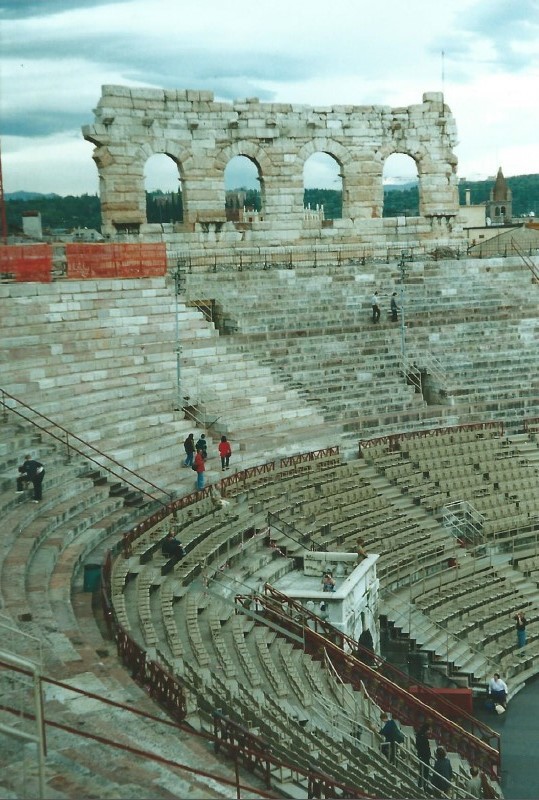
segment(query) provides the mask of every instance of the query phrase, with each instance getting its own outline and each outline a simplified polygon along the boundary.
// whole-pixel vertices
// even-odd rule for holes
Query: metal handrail
[[[300,537],[309,536],[309,534],[304,534],[297,528],[289,522],[282,522],[279,516],[273,512],[269,511],[267,514],[268,527],[274,527],[290,540],[308,552],[310,548],[305,545],[301,540],[292,535],[286,530],[275,522],[276,519],[283,527],[284,525],[287,529],[291,529]],[[272,538],[270,531],[270,539]]]
[[[47,435],[66,446],[68,461],[72,450],[81,456],[146,496],[166,507],[174,499],[174,494],[159,487],[98,449],[93,445],[69,431],[61,425],[12,395],[0,388],[0,400],[3,410],[3,421],[7,423],[7,415],[9,411]],[[103,464],[96,459],[71,444],[71,440],[75,440],[94,453],[114,464],[122,470],[153,489],[164,495],[168,496],[169,500],[165,502],[139,486]],[[53,426],[65,434],[65,441],[44,426],[26,416],[15,408],[7,404],[6,397],[13,401],[32,413],[42,420]]]
[[[446,638],[446,659],[448,664],[449,650],[449,639],[453,639],[466,645],[471,652],[481,658],[485,659],[492,673],[496,671],[499,667],[484,651],[476,649],[467,639],[459,637],[458,635],[434,620],[413,603],[404,603],[401,597],[388,589],[383,592],[383,596],[390,596],[398,600],[399,606],[399,613],[394,615],[390,621],[398,625],[399,620],[407,619],[409,621],[413,611],[422,613],[428,620],[429,627],[433,627]],[[428,576],[425,572],[425,577],[434,577],[431,572]]]
[[[531,259],[525,255],[520,247],[513,237],[511,237],[511,244],[526,266],[531,272],[535,280],[539,282],[539,269],[535,265]]]
[[[376,702],[383,707],[396,710],[404,719],[413,717],[433,720],[438,727],[441,739],[447,738],[457,752],[464,752],[480,765],[482,761],[492,774],[499,777],[500,763],[500,734],[437,695],[430,687],[420,685],[422,699],[410,692],[410,688],[419,684],[369,650],[361,646],[353,639],[310,612],[300,603],[277,591],[273,586],[266,584],[264,599],[265,614],[270,616],[274,615],[281,619],[283,628],[287,622],[292,629],[301,628],[310,653],[323,653],[327,649],[342,668],[343,679],[352,683],[361,680],[371,684],[377,695]],[[446,714],[456,713],[470,727],[470,731],[453,721]],[[374,667],[362,662],[362,658],[370,659]],[[314,625],[314,630],[306,624],[309,619]],[[285,606],[289,607],[291,613],[286,613]],[[489,744],[489,740],[494,741],[496,745]]]

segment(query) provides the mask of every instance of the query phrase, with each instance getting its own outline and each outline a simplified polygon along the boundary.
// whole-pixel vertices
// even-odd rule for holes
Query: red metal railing
[[[417,729],[423,722],[428,721],[433,731],[434,738],[448,750],[460,753],[470,763],[474,763],[496,780],[500,779],[500,737],[498,733],[439,696],[430,687],[417,685],[410,677],[308,610],[299,602],[281,593],[267,583],[264,594],[258,598],[264,609],[264,618],[273,620],[282,628],[294,635],[292,642],[297,645],[298,638],[305,642],[306,652],[321,661],[327,653],[341,679],[358,689],[363,683],[371,698],[383,709],[390,712],[405,724],[411,725]],[[412,686],[420,688],[421,698],[411,693]],[[451,721],[456,715],[462,724]]]
[[[482,422],[435,428],[416,431],[410,431],[391,434],[359,441],[359,454],[361,458],[364,451],[374,445],[383,444],[387,444],[389,451],[396,451],[400,449],[400,443],[407,440],[441,436],[464,431],[474,430],[478,431],[489,430],[497,430],[500,436],[504,436],[504,423],[501,421],[489,421]]]
[[[305,770],[296,765],[273,756],[269,744],[224,715],[215,713],[213,736],[208,735],[213,741],[215,751],[223,750],[236,764],[237,784],[239,788],[238,761],[242,762],[245,767],[261,774],[267,786],[271,786],[271,767],[289,771],[305,781],[309,787],[309,798],[346,798],[350,797],[373,798],[354,787],[348,786],[329,776],[315,770]],[[151,697],[179,724],[185,721],[187,714],[187,694],[180,680],[159,663],[148,659],[145,651],[123,628],[116,619],[111,597],[111,579],[112,555],[109,551],[102,566],[101,595],[105,620],[112,637],[116,641],[118,656],[135,681],[145,687]]]

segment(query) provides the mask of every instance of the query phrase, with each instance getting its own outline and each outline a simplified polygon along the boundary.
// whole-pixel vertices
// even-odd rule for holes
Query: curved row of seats
[[[310,667],[305,667],[306,656],[272,631],[255,625],[253,618],[235,613],[234,598],[237,593],[251,593],[260,589],[262,579],[272,582],[293,566],[292,561],[267,545],[267,536],[252,536],[234,551],[230,544],[229,526],[232,517],[236,530],[247,524],[251,518],[246,503],[246,513],[221,517],[222,540],[228,547],[212,547],[209,559],[203,542],[189,549],[194,535],[188,521],[179,534],[188,554],[163,578],[161,571],[163,557],[155,549],[150,560],[144,556],[155,538],[164,535],[164,530],[147,533],[138,544],[138,552],[125,561],[121,557],[116,563],[112,580],[115,607],[120,596],[119,608],[127,610],[130,632],[150,653],[154,653],[179,674],[189,689],[198,693],[198,682],[202,683],[204,697],[216,696],[222,712],[238,720],[237,697],[241,690],[250,717],[275,751],[289,758],[291,745],[299,765],[308,764],[315,750],[318,755],[317,763],[331,765],[331,775],[375,794],[389,791],[389,772],[376,749],[355,744],[352,738],[352,722],[370,726],[358,702],[345,739],[336,736],[330,721],[313,712],[313,687],[338,707],[339,689],[317,662],[307,659]],[[407,760],[395,773],[403,796],[416,796],[415,772]],[[211,532],[220,516],[209,511],[205,519],[209,541],[216,532]],[[196,576],[191,573],[190,562],[199,558],[203,552],[205,567]],[[155,631],[161,627],[166,631],[155,648]],[[232,702],[227,705],[221,686],[227,686]],[[150,609],[151,625],[141,617],[141,608],[145,617]],[[201,523],[200,518],[194,525],[198,535]]]
[[[47,752],[44,777],[47,796],[52,793],[61,800],[94,795],[97,783],[101,794],[120,798],[145,786],[154,798],[170,797],[170,786],[178,796],[226,797],[231,790],[215,780],[199,778],[158,762],[134,758],[128,751],[116,750],[112,744],[119,742],[151,752],[155,750],[155,736],[163,742],[159,752],[182,764],[190,765],[211,757],[205,747],[191,737],[174,737],[174,748],[169,748],[170,729],[155,722],[155,708],[144,691],[135,685],[128,674],[118,669],[114,650],[102,636],[91,609],[92,591],[83,591],[87,564],[93,571],[107,550],[121,539],[122,534],[146,514],[144,510],[126,505],[124,495],[110,494],[116,478],[98,477],[94,467],[71,451],[69,461],[64,448],[35,433],[32,428],[10,416],[0,424],[0,510],[2,514],[2,545],[0,549],[0,630],[4,648],[37,664],[42,671],[43,709],[46,721],[58,722],[89,737],[85,739],[47,724]],[[0,746],[3,790],[19,797],[39,793],[34,751],[2,732]],[[27,452],[46,466],[42,503],[33,504],[31,487],[16,495],[17,468]],[[154,720],[141,724],[141,717],[50,685],[49,677],[151,714]],[[207,769],[235,784],[234,768],[214,760]],[[15,702],[7,669],[2,669],[2,695],[7,706]],[[33,697],[29,687],[21,710],[33,712],[26,698]],[[111,746],[100,742],[110,738]]]

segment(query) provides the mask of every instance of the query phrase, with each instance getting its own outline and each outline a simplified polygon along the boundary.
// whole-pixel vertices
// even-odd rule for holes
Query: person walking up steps
[[[376,290],[371,297],[372,315],[372,322],[375,323],[379,322],[380,316],[380,312],[378,296],[378,292]]]
[[[229,469],[229,463],[230,457],[232,453],[231,446],[227,439],[227,437],[223,435],[219,444],[218,448],[221,460],[222,471]]]
[[[397,292],[393,292],[390,303],[391,319],[393,322],[398,321],[398,311],[397,296]]]
[[[19,475],[16,482],[17,488],[17,493],[22,493],[24,490],[24,483],[29,480],[33,486],[33,502],[38,504],[42,499],[42,485],[45,473],[44,466],[38,461],[32,459],[30,455],[26,455],[23,465],[19,470]]]

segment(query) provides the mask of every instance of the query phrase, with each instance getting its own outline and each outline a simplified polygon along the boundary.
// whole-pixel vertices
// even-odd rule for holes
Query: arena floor
[[[476,716],[486,722],[492,728],[501,734],[502,769],[502,780],[501,785],[505,800],[537,800],[539,796],[539,773],[537,757],[537,745],[539,729],[539,675],[528,681],[523,689],[510,701],[506,714],[499,717],[480,708],[476,710]]]

